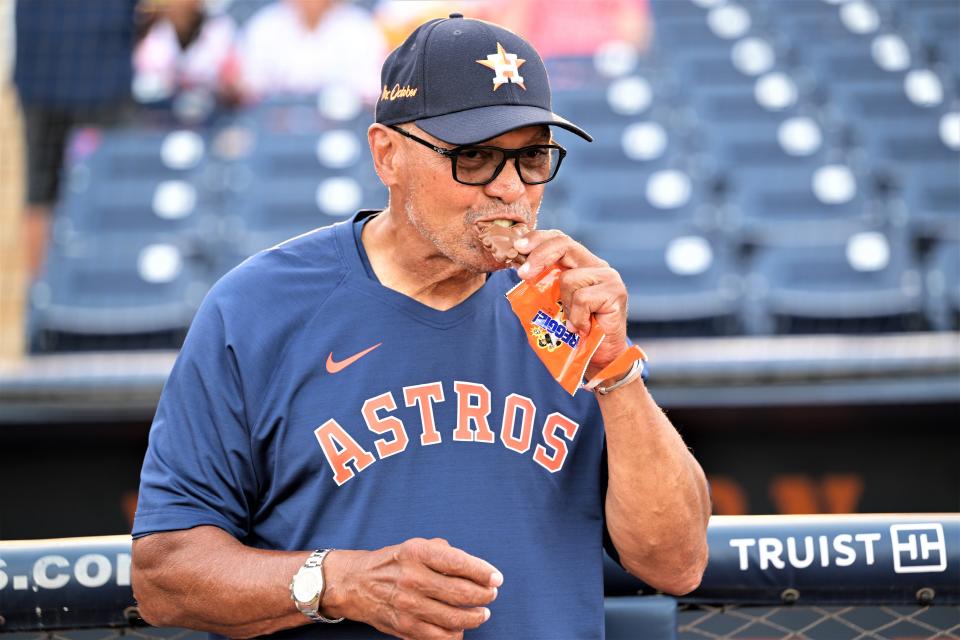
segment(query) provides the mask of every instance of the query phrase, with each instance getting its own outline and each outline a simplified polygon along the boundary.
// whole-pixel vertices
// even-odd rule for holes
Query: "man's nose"
[[[520,178],[514,159],[508,159],[498,176],[489,184],[485,185],[484,190],[488,196],[499,199],[508,204],[516,201],[525,194],[526,186]]]

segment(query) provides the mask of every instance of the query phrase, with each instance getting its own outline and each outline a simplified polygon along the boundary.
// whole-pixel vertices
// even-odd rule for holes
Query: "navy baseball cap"
[[[431,20],[418,27],[384,62],[381,73],[382,89],[376,108],[376,122],[387,125],[411,122],[438,139],[454,145],[471,144],[490,139],[517,128],[536,125],[555,125],[568,130],[591,142],[593,138],[581,128],[552,112],[550,87],[546,70],[540,56],[530,44],[509,29],[484,21],[464,18],[462,14],[454,13],[447,18]]]

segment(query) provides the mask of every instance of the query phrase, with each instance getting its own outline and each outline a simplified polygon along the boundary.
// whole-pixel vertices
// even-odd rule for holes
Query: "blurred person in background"
[[[510,0],[488,0],[488,11],[497,16],[497,21],[527,38],[538,50],[544,59],[566,56],[592,56],[602,44],[615,40],[629,43],[642,52],[648,48],[652,32],[652,19],[647,0],[594,0],[588,4],[580,0],[528,0],[521,2]]]
[[[240,94],[239,60],[236,46],[237,26],[231,15],[212,13],[204,0],[172,0],[167,3],[151,2],[142,7],[144,13],[157,15],[152,25],[136,48],[134,55],[135,78],[134,83],[135,93],[156,100],[167,99],[184,90],[205,90],[216,96],[221,104],[234,105],[239,102]]]
[[[163,18],[176,3],[169,0],[143,0],[139,22],[137,17],[138,0],[98,0],[94,2],[79,2],[75,0],[20,0],[16,6],[16,52],[14,78],[25,120],[27,175],[27,201],[24,214],[23,241],[28,273],[34,278],[43,263],[49,234],[51,211],[57,199],[65,144],[72,127],[83,124],[106,126],[117,125],[129,119],[133,112],[131,89],[133,74],[133,50],[139,34],[145,33],[156,20]],[[171,15],[179,29],[187,29],[194,23],[174,11]]]
[[[490,20],[497,19],[489,10],[489,0],[462,0],[458,1],[440,0],[379,0],[374,6],[374,15],[387,41],[388,48],[391,50],[399,46],[417,26],[430,19],[447,17],[452,11],[468,11],[475,19]]]
[[[27,201],[24,224],[25,257],[29,273],[35,276],[42,264],[49,232],[51,210],[57,199],[64,146],[71,127],[83,123],[109,124],[122,120],[130,106],[130,89],[132,77],[131,59],[134,40],[134,18],[137,0],[99,0],[95,3],[82,3],[71,0],[20,0],[16,6],[16,52],[14,77],[25,119],[27,174]]]
[[[331,84],[347,85],[372,104],[377,97],[380,66],[387,53],[385,41],[371,14],[363,8],[335,0],[277,0],[258,11],[246,22],[241,39],[241,57],[243,85],[249,99],[257,100],[276,95],[314,93]]]

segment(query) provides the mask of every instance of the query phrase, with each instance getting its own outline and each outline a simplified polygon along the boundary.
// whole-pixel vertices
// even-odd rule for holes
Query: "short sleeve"
[[[216,286],[195,317],[183,347],[164,387],[150,432],[148,447],[141,473],[139,499],[132,532],[134,538],[162,531],[185,529],[201,525],[215,525],[241,540],[249,532],[257,494],[257,483],[250,452],[250,442],[241,377],[234,348],[227,340],[223,312],[215,299]]]

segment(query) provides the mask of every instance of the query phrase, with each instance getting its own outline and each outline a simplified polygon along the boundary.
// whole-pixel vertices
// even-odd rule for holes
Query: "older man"
[[[196,628],[230,636],[367,637],[444,638],[491,638],[600,638],[603,634],[603,544],[635,575],[661,590],[680,594],[696,588],[706,562],[709,502],[703,473],[631,365],[601,383],[601,393],[565,393],[533,353],[503,293],[555,261],[564,266],[560,295],[573,329],[586,333],[592,315],[607,336],[586,369],[591,377],[627,350],[626,291],[617,273],[580,244],[556,231],[534,230],[514,243],[527,262],[517,271],[507,269],[483,248],[474,231],[478,223],[535,225],[544,187],[555,176],[564,152],[551,141],[550,125],[563,127],[589,140],[587,133],[551,112],[548,78],[538,55],[521,37],[498,26],[453,15],[421,25],[384,63],[377,120],[368,133],[373,162],[390,195],[388,208],[298,237],[251,258],[216,285],[199,312],[163,394],[151,433],[134,532],[134,589],[144,617],[152,623]]]

